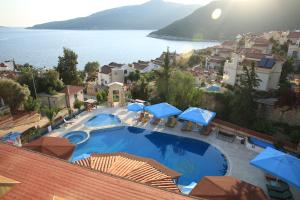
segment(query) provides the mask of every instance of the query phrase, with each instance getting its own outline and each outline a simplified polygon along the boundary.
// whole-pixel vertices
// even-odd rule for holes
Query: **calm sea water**
[[[200,49],[219,44],[214,42],[199,42],[177,41],[172,41],[157,39],[146,37],[150,30],[130,30],[86,31],[52,30],[30,30],[18,28],[0,28],[0,62],[9,59],[15,59],[16,63],[22,64],[27,62],[35,66],[42,67],[51,67],[57,65],[58,57],[63,51],[63,47],[67,47],[73,49],[78,55],[78,65],[81,70],[88,61],[97,61],[101,64],[106,64],[110,62],[129,63],[139,60],[148,60],[157,58],[168,46],[172,52],[175,50],[180,53],[193,49]]]

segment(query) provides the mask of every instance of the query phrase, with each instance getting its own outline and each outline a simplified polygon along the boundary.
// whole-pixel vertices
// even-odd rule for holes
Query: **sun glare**
[[[214,20],[216,20],[220,18],[222,14],[222,10],[219,8],[215,9],[212,13],[211,18]]]

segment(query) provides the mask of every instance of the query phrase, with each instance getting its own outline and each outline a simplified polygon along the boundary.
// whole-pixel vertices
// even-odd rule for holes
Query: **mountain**
[[[199,40],[203,39],[210,40],[215,40],[232,39],[238,34],[252,32],[261,32],[273,30],[292,30],[300,28],[300,11],[299,13],[300,4],[300,0],[246,0],[242,1],[232,0],[221,0],[212,2],[207,5],[200,8],[188,16],[169,25],[157,31],[150,33],[149,36],[154,37],[174,39],[192,39]],[[212,13],[217,9],[221,9],[222,13],[218,19],[212,19]]]
[[[125,29],[140,30],[144,29],[153,30],[161,28],[169,24],[175,20],[182,18],[190,14],[195,10],[201,6],[197,5],[185,5],[167,2],[160,0],[153,0],[140,5],[130,6],[121,7],[98,12],[86,17],[82,17],[69,20],[63,21],[50,22],[42,24],[35,25],[30,29],[59,29],[82,30],[98,30],[121,29]]]

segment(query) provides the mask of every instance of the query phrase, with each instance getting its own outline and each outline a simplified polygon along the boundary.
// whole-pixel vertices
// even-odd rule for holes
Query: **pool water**
[[[124,126],[120,127],[91,131],[89,139],[85,142],[76,146],[76,148],[72,156],[73,159],[83,154],[100,153],[124,152],[143,157],[151,158],[172,169],[182,174],[178,181],[178,185],[188,185],[192,182],[197,182],[204,176],[220,176],[225,175],[228,167],[226,159],[222,153],[213,146],[205,142],[188,138],[162,133],[129,126]]]
[[[88,120],[85,124],[88,127],[97,127],[106,126],[115,125],[119,125],[121,124],[121,120],[116,116],[111,114],[99,114],[95,116]]]
[[[64,135],[63,137],[69,140],[71,143],[77,145],[75,144],[79,144],[83,142],[87,139],[88,135],[86,132],[82,131],[72,131],[74,132],[70,132]]]

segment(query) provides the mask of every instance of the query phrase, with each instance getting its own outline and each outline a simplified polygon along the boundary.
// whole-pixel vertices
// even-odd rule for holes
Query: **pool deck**
[[[178,123],[175,128],[169,128],[162,125],[153,126],[149,123],[138,123],[134,120],[137,116],[137,114],[132,112],[128,112],[126,108],[110,108],[101,106],[91,112],[84,112],[79,115],[78,118],[73,120],[74,124],[52,131],[49,135],[54,137],[61,136],[68,132],[77,130],[81,130],[89,132],[93,129],[85,127],[84,123],[93,116],[100,113],[113,114],[118,116],[122,121],[125,125],[129,125],[139,127],[150,130],[162,132],[174,135],[186,137],[204,141],[211,144],[217,148],[226,156],[229,165],[228,170],[226,175],[230,175],[260,187],[266,192],[266,181],[264,177],[264,173],[260,170],[249,164],[250,160],[252,160],[258,153],[251,150],[247,149],[245,145],[240,144],[237,140],[232,143],[227,142],[216,138],[216,133],[213,133],[208,136],[203,136],[196,132],[182,132],[180,129],[182,124]],[[300,199],[300,190],[290,185],[291,192],[293,193],[294,199]],[[98,129],[100,128],[93,128]]]

